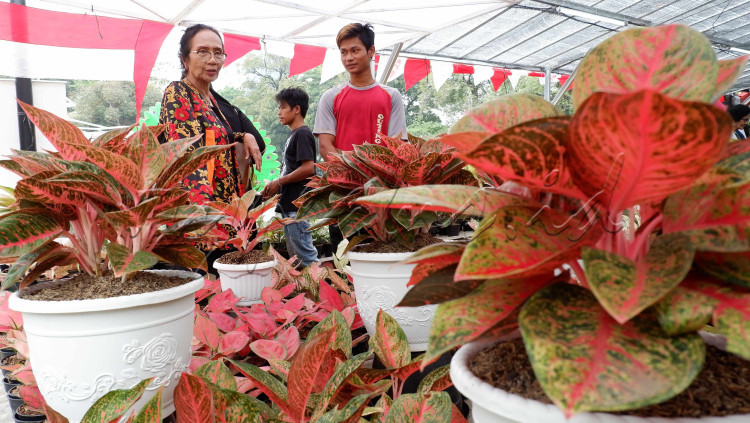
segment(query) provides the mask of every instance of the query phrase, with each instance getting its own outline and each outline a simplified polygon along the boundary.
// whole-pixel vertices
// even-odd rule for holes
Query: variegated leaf
[[[461,151],[471,151],[482,141],[493,132],[489,131],[469,131],[467,130],[443,135],[438,139],[443,143],[454,147]]]
[[[400,368],[409,363],[411,359],[411,355],[409,345],[405,333],[396,320],[387,313],[380,309],[377,314],[375,325],[375,334],[370,337],[369,344],[370,348],[386,368]]]
[[[565,157],[570,117],[553,117],[525,122],[489,137],[483,141],[474,149],[459,156],[478,169],[501,179],[517,182],[526,187],[543,190],[585,200],[585,197],[573,183]]]
[[[132,388],[114,390],[107,393],[94,403],[86,412],[80,423],[91,423],[110,422],[122,416],[142,395],[146,388],[154,378],[150,379],[146,379],[140,382]]]
[[[571,284],[556,284],[542,290],[530,298],[523,307],[519,319],[525,346],[535,374],[546,393],[567,415],[584,411],[621,411],[658,403],[675,396],[687,387],[701,370],[705,356],[705,345],[696,333],[669,338],[661,329],[652,313],[644,313],[621,325],[609,316],[587,289]]]
[[[243,394],[233,390],[227,389],[223,389],[211,383],[207,383],[213,398],[213,405],[215,416],[219,422],[265,423],[265,417],[272,414],[271,408],[261,401],[249,395]]]
[[[731,87],[740,74],[745,70],[750,55],[746,55],[731,59],[718,61],[718,77],[714,92],[714,96],[710,101],[716,101],[726,92],[731,91]]]
[[[368,206],[455,213],[464,215],[483,216],[494,212],[500,208],[513,205],[536,205],[533,200],[495,190],[495,189],[453,185],[425,185],[401,188],[385,191],[372,195],[361,197],[355,202]]]
[[[422,248],[405,259],[403,263],[419,264],[442,263],[446,262],[453,263],[459,262],[465,248],[465,244],[459,243],[437,243]]]
[[[705,252],[700,252],[696,254],[695,260],[697,267],[706,273],[721,280],[745,287],[750,289],[750,252],[746,251],[745,252],[729,253]]]
[[[208,160],[213,160],[226,150],[234,148],[233,144],[227,145],[203,146],[189,152],[179,157],[164,168],[159,176],[154,183],[154,186],[163,189],[175,186],[194,171],[204,166]]]
[[[539,276],[521,279],[493,279],[487,281],[469,295],[438,305],[430,330],[426,359],[436,358],[450,349],[473,340],[503,320],[521,305],[533,294],[556,280],[549,273]]]
[[[207,382],[197,376],[185,372],[181,372],[180,379],[174,391],[174,402],[177,414],[180,416],[180,422],[191,423],[211,423],[215,422],[213,402],[213,396]]]
[[[328,381],[320,396],[316,402],[311,421],[315,421],[318,416],[322,416],[328,408],[331,401],[339,390],[341,389],[346,379],[357,369],[371,356],[370,352],[365,352],[351,358],[336,369],[333,375]]]
[[[425,394],[431,391],[442,391],[453,385],[449,373],[450,369],[450,365],[446,365],[433,370],[420,381],[417,389],[417,393]]]
[[[129,158],[141,169],[144,179],[144,186],[151,187],[166,165],[168,159],[166,153],[162,150],[156,137],[152,131],[143,124],[129,139],[128,149],[124,155]]]
[[[718,301],[701,292],[711,287],[711,277],[706,277],[695,272],[691,272],[680,285],[658,302],[654,307],[659,323],[667,335],[672,336],[689,333],[694,333],[701,329],[710,322]]]
[[[294,412],[288,403],[288,392],[286,387],[283,383],[267,372],[247,363],[229,360],[244,376],[252,380],[261,391],[268,396],[271,401],[280,408],[288,415]]]
[[[198,368],[194,373],[196,375],[201,377],[223,389],[236,390],[237,386],[233,374],[221,360],[215,360],[207,363]]]
[[[493,215],[487,216],[477,230],[474,237],[466,247],[456,274],[456,280],[477,279],[543,274],[569,261],[579,258],[581,247],[591,245],[599,239],[603,231],[601,225],[589,223],[582,224],[574,217],[554,209],[517,206],[503,208]]]
[[[328,167],[324,176],[324,180],[330,184],[340,188],[354,189],[361,186],[369,179],[356,170],[351,168],[340,162],[334,162]]]
[[[290,416],[295,421],[302,421],[317,378],[320,373],[331,369],[325,367],[327,360],[325,358],[330,355],[332,343],[336,335],[335,330],[329,330],[307,340],[299,349],[293,360],[288,379],[288,401]]]
[[[44,209],[39,208],[35,209],[27,209],[10,213],[5,215],[0,218],[0,250],[0,257],[18,257],[30,252],[44,244],[48,241],[55,238],[61,233],[62,229],[55,220],[48,216],[48,214]]]
[[[710,102],[714,96],[719,72],[719,67],[711,43],[699,32],[685,25],[673,24],[643,28],[632,28],[618,33],[599,44],[586,55],[579,65],[573,91],[573,105],[576,110],[593,94],[597,92],[625,93],[646,89],[657,90],[673,98],[689,101]],[[610,104],[613,109],[622,112],[627,110]]]
[[[659,300],[673,289],[684,279],[692,265],[694,250],[687,236],[679,234],[657,236],[651,243],[647,255],[635,261],[611,252],[583,247],[582,254],[585,264],[586,279],[590,288],[603,308],[617,321],[621,324],[626,322]]]
[[[110,264],[116,277],[141,270],[149,269],[158,262],[159,257],[152,253],[147,251],[140,251],[133,253],[124,246],[111,241],[106,247],[106,251],[110,261]]]
[[[201,269],[206,270],[206,265],[205,254],[196,248],[192,242],[185,242],[178,244],[163,245],[154,249],[152,252],[165,261],[172,263],[191,269]]]
[[[731,129],[731,120],[727,113],[709,104],[675,100],[653,90],[645,90],[627,94],[595,93],[578,109],[570,124],[570,140],[567,151],[569,160],[577,165],[570,168],[576,185],[595,201],[605,206],[612,214],[641,203],[661,200],[674,193],[689,186],[714,165],[724,151]]]
[[[1,289],[5,290],[14,285],[36,264],[44,260],[62,249],[62,245],[51,240],[25,254],[21,255],[10,267],[2,283]]]
[[[339,226],[344,236],[349,237],[357,233],[361,229],[366,227],[372,223],[377,217],[375,213],[370,213],[363,207],[358,206],[344,212],[338,219]]]
[[[435,268],[436,264],[421,264],[416,266],[412,274],[413,279],[416,272],[421,272],[425,267],[429,267],[431,271],[422,277],[404,296],[398,304],[398,306],[411,307],[415,307],[432,304],[439,304],[466,296],[483,283],[483,280],[476,280],[454,281],[453,278],[457,265],[448,263],[446,267]]]
[[[319,323],[307,334],[307,338],[311,339],[318,335],[331,330],[335,330],[335,336],[330,347],[333,349],[338,349],[350,356],[352,345],[352,335],[345,317],[337,310],[333,310],[329,315]]]
[[[518,93],[500,97],[492,101],[483,104],[469,111],[455,124],[449,130],[449,135],[469,131],[491,134],[497,133],[524,122],[536,119],[558,116],[563,114],[549,102],[536,95]],[[458,142],[458,144],[465,147],[471,144],[471,140]],[[457,146],[447,141],[440,140],[446,143]]]
[[[334,408],[314,421],[317,423],[361,423],[367,421],[361,419],[364,410],[365,410],[369,400],[373,397],[373,394],[363,394],[353,397],[342,409]]]
[[[447,392],[432,392],[427,394],[404,394],[395,399],[386,416],[385,423],[450,423],[451,419],[451,399]]]
[[[162,419],[161,415],[162,413],[162,404],[163,386],[159,386],[156,392],[145,404],[133,421],[133,423],[161,423]]]
[[[386,185],[396,187],[401,185],[399,178],[399,169],[406,163],[398,158],[387,147],[375,144],[363,144],[354,146],[354,151],[356,156],[359,160],[358,164],[365,166],[374,172]]]

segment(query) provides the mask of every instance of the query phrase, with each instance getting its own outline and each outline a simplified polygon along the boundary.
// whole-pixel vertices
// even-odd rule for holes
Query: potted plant
[[[220,212],[223,218],[221,222],[224,226],[213,227],[210,234],[214,237],[216,246],[220,248],[231,247],[237,250],[222,256],[213,263],[219,273],[223,291],[230,289],[240,298],[238,305],[245,306],[261,302],[261,293],[264,287],[271,287],[271,275],[275,262],[273,255],[254,248],[265,240],[272,232],[282,228],[286,220],[273,218],[269,224],[261,228],[257,227],[258,220],[263,213],[275,207],[278,200],[278,195],[273,197],[250,210],[257,194],[252,190],[247,192],[241,197],[236,197],[228,204],[220,202],[212,202],[207,204]]]
[[[375,241],[359,251],[349,251],[348,255],[358,307],[369,334],[374,336],[376,317],[379,309],[383,309],[397,320],[406,333],[413,351],[423,351],[427,344],[427,335],[434,310],[432,306],[422,306],[411,309],[393,309],[407,290],[413,265],[399,264],[412,251],[435,240],[426,231],[437,217],[436,212],[404,209],[399,210],[371,209],[355,202],[360,197],[393,188],[439,183],[476,185],[476,179],[464,167],[463,161],[455,157],[458,150],[435,140],[412,138],[408,141],[382,136],[382,144],[366,144],[355,146],[354,151],[342,151],[331,156],[327,162],[316,164],[324,171],[324,175],[314,177],[308,185],[313,189],[299,198],[295,204],[299,205],[298,219],[326,219],[319,226],[337,222],[344,236],[351,237],[361,232],[367,234],[356,236],[349,244],[349,249],[368,237]]]
[[[156,378],[148,398],[158,386],[164,386],[164,416],[172,412],[172,393],[179,376],[189,363],[194,310],[193,295],[204,283],[196,273],[175,271],[139,272],[164,259],[189,268],[204,267],[205,258],[187,234],[220,220],[209,207],[187,205],[188,194],[178,186],[183,178],[230,145],[194,148],[192,138],[159,145],[156,136],[163,129],[142,127],[129,136],[130,129],[108,133],[91,143],[73,124],[42,110],[20,103],[28,116],[57,149],[56,153],[17,152],[0,165],[21,176],[14,193],[19,209],[0,217],[0,255],[17,258],[4,281],[3,289],[18,282],[23,289],[50,267],[75,263],[83,274],[71,280],[39,284],[12,295],[9,307],[22,313],[34,370],[40,390],[49,404],[72,421],[79,421],[86,409],[109,390],[132,386],[144,378]],[[57,237],[66,238],[66,244],[56,242]]]
[[[746,331],[750,301],[749,245],[747,239],[750,153],[726,157],[731,125],[727,113],[712,104],[743,69],[748,57],[718,62],[709,41],[688,26],[668,26],[632,29],[618,33],[591,51],[581,62],[574,88],[575,114],[571,117],[530,118],[534,111],[512,98],[467,113],[468,119],[441,140],[462,147],[462,157],[495,182],[493,188],[432,186],[379,193],[359,200],[373,206],[451,210],[484,218],[467,245],[424,249],[410,258],[417,272],[429,274],[402,301],[408,305],[440,302],[431,331],[426,359],[470,341],[507,336],[518,329],[535,377],[554,406],[515,395],[485,383],[467,369],[484,345],[464,345],[451,363],[453,383],[472,400],[476,422],[601,422],[652,422],[665,420],[600,413],[635,409],[669,400],[691,385],[706,361],[723,361],[706,355],[706,344],[698,332],[710,322],[729,352],[750,359],[750,339]],[[734,411],[738,416],[707,419],[712,422],[745,422],[750,416]],[[506,180],[514,183],[525,195],[513,194],[496,187]],[[576,277],[567,272],[553,276],[560,266],[567,263]]]

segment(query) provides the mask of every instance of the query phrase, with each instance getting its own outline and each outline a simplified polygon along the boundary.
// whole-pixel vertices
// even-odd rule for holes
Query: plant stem
[[[637,233],[634,242],[631,244],[626,256],[635,262],[644,248],[645,248],[650,236],[659,226],[663,220],[663,216],[659,214],[654,216],[650,222]]]
[[[580,285],[586,288],[590,287],[589,286],[585,274],[584,270],[577,260],[570,261],[568,264],[576,275]]]

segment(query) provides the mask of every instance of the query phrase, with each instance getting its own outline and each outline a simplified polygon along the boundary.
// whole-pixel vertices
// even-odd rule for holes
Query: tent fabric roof
[[[719,59],[735,58],[750,52],[750,0],[512,0],[327,0],[319,2],[300,0],[180,0],[158,1],[134,0],[26,0],[26,6],[59,11],[151,20],[184,26],[199,22],[214,26],[221,31],[273,40],[335,48],[335,35],[342,26],[353,21],[373,23],[376,31],[376,49],[386,55],[397,43],[402,43],[401,56],[454,62],[570,74],[589,49],[615,33],[628,28],[673,23],[684,23],[703,33],[711,40]],[[750,88],[750,67],[743,72],[732,89]]]

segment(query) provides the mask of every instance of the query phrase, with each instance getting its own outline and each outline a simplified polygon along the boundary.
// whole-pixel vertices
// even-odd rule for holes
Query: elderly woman
[[[727,110],[733,120],[734,125],[732,129],[733,131],[731,139],[738,140],[745,139],[747,138],[744,129],[750,119],[750,107],[743,104],[729,106]]]
[[[171,83],[165,90],[161,106],[160,123],[167,124],[164,141],[204,135],[193,147],[208,145],[224,145],[240,142],[243,148],[226,150],[211,164],[205,165],[183,180],[183,186],[188,191],[190,202],[200,204],[212,201],[228,201],[235,195],[241,196],[245,190],[236,154],[241,151],[240,159],[251,159],[259,170],[261,163],[261,150],[258,143],[263,138],[241,112],[211,90],[211,83],[217,79],[226,59],[222,38],[217,30],[207,25],[197,24],[186,29],[180,41],[179,55],[183,69],[182,79]],[[242,128],[243,122],[247,128]]]

